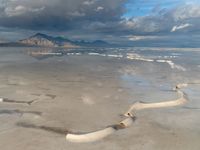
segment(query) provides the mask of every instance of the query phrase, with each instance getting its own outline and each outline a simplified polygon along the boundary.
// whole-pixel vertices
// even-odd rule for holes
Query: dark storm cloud
[[[174,8],[168,9],[163,9],[158,5],[160,1],[156,0],[143,1],[143,5],[148,4],[155,5],[155,7],[152,7],[152,13],[148,15],[136,17],[122,18],[125,12],[125,8],[124,6],[128,0],[33,0],[0,0],[0,26],[4,27],[25,29],[36,30],[44,30],[61,31],[78,30],[82,30],[99,33],[114,34],[120,34],[125,35],[129,34],[142,35],[162,34],[174,32],[179,32],[182,30],[194,31],[194,30],[199,28],[200,22],[198,18],[200,18],[200,4],[188,4],[182,3]],[[134,0],[133,3],[133,8],[134,6]],[[170,2],[172,0],[167,0]]]
[[[63,30],[67,30],[75,28],[81,28],[86,25],[87,25],[91,22],[100,21],[100,22],[115,21],[119,21],[124,11],[123,5],[126,0],[114,0],[116,1],[110,0],[33,0],[35,1],[29,0],[0,0],[1,7],[0,8],[0,26],[9,27],[16,27],[30,29],[44,29]]]
[[[161,5],[159,0],[83,0],[0,0],[0,27],[3,27],[0,36],[13,34],[12,38],[14,39],[18,37],[25,37],[30,35],[37,31],[53,35],[63,35],[71,38],[91,40],[96,39],[104,39],[110,41],[127,41],[136,42],[141,41],[141,42],[162,40],[163,41],[178,38],[185,35],[199,35],[200,31],[200,3],[196,0],[167,0]],[[131,5],[129,9],[137,11],[126,12],[126,7],[128,1]],[[146,7],[148,11],[141,15],[138,11],[142,10],[146,10]]]

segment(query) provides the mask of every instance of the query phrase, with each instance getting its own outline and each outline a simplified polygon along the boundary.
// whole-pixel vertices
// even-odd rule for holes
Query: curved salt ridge
[[[95,132],[84,134],[67,134],[66,136],[66,140],[71,141],[69,142],[81,143],[94,142],[104,138],[113,133],[116,131],[113,127],[109,127]]]
[[[129,127],[133,124],[134,120],[134,115],[132,115],[132,112],[135,111],[144,109],[157,108],[171,107],[180,105],[185,104],[188,100],[187,95],[182,91],[178,89],[180,89],[184,87],[187,87],[188,84],[192,84],[190,83],[186,84],[184,83],[182,84],[177,84],[175,90],[179,96],[180,97],[175,100],[163,102],[153,103],[149,103],[137,102],[131,106],[129,110],[123,115],[127,117],[127,118],[112,127],[108,127],[104,129],[97,131],[89,133],[83,134],[71,134],[71,133],[66,135],[66,140],[72,142],[79,143],[83,143],[94,142],[102,139],[110,135],[116,131],[120,129],[123,129]]]
[[[133,104],[130,108],[124,115],[126,116],[130,116],[130,113],[131,115],[133,111],[135,111],[145,109],[159,108],[170,107],[182,105],[186,103],[188,101],[187,96],[185,93],[179,90],[177,90],[177,92],[180,96],[178,97],[181,97],[175,100],[163,102],[153,103],[151,103],[137,102]]]
[[[0,102],[3,102],[5,100],[2,98],[0,98]]]
[[[117,130],[126,128],[130,127],[133,123],[134,121],[132,117],[129,117],[125,119],[118,124],[113,126],[113,127],[108,127],[104,129],[97,131],[89,133],[83,134],[70,134],[70,133],[66,135],[66,140],[71,142],[78,143],[83,143],[94,142],[102,139],[112,134],[117,131]],[[117,126],[116,129],[114,126]]]
[[[193,83],[182,83],[182,84],[178,84],[176,85],[176,89],[181,89],[181,88],[184,88],[188,86],[188,84],[193,84]],[[197,82],[196,84],[198,84]],[[195,83],[194,83],[195,84]]]
[[[119,123],[119,126],[121,126],[121,128],[125,128],[129,127],[133,124],[133,120],[131,116],[132,116],[132,111],[135,111],[144,109],[159,108],[169,107],[176,106],[184,104],[188,101],[187,96],[184,92],[177,90],[177,92],[180,96],[181,97],[175,100],[165,102],[153,103],[146,103],[138,102],[132,105],[131,107],[124,115],[129,117]],[[98,131],[85,134],[67,134],[65,139],[71,142],[80,143],[94,142],[102,139],[113,133],[117,130],[112,127],[109,127]],[[184,87],[187,85],[185,84],[179,84],[179,87]]]

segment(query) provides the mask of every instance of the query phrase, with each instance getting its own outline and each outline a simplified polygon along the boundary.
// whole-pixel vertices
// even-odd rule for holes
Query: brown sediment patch
[[[49,91],[51,89],[49,88],[48,88],[37,86],[37,88],[42,90]]]
[[[53,127],[41,125],[37,125],[25,122],[19,122],[15,124],[17,125],[17,126],[25,128],[29,128],[42,130],[55,133],[58,134],[65,135],[69,133],[69,131],[67,129],[58,127]]]
[[[20,114],[23,114],[16,110],[12,110],[2,109],[4,110],[0,110],[0,115],[8,114],[9,115],[18,114],[22,115]]]
[[[17,109],[13,110],[3,109],[1,110],[0,111],[0,115],[7,114],[11,115],[14,114],[22,114],[20,115],[27,114],[31,114],[41,116],[42,114],[42,112],[36,111],[25,111]]]
[[[13,83],[9,83],[6,85],[13,86],[19,86],[21,84]]]
[[[200,108],[196,107],[192,107],[186,106],[181,108],[185,109],[196,110],[200,110]]]
[[[31,95],[37,96],[41,96],[43,94],[35,93],[31,93]]]
[[[50,99],[54,99],[58,96],[56,95],[50,94],[46,94],[46,96],[52,98]]]
[[[42,112],[36,111],[26,111],[16,110],[16,112],[19,112],[23,114],[32,114],[40,116],[42,115]]]
[[[0,102],[6,103],[10,103],[21,104],[26,104],[30,105],[36,101],[36,98],[35,100],[27,101],[21,101],[13,100],[6,98],[1,98]]]
[[[82,83],[83,84],[88,82],[81,80],[72,80],[74,81],[70,80],[72,81],[66,80],[62,80],[58,79],[57,78],[58,82],[67,83],[80,83],[78,84]]]

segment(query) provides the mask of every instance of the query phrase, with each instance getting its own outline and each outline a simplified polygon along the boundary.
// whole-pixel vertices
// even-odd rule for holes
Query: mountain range
[[[55,37],[40,33],[38,33],[34,35],[29,37],[30,38],[23,39],[16,42],[0,43],[0,46],[24,46],[41,47],[55,47],[70,48],[87,47],[108,47],[112,45],[104,41],[100,40],[98,40],[90,42],[82,40],[80,41],[76,41],[70,40],[66,38],[62,37]]]

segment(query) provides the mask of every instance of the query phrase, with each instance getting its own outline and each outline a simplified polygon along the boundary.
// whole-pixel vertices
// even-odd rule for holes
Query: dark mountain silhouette
[[[104,41],[100,40],[92,41],[93,42],[81,40],[82,41],[76,41],[70,40],[66,38],[62,37],[55,37],[40,33],[38,33],[28,38],[20,40],[20,41],[9,43],[0,43],[0,46],[25,46],[42,47],[57,47],[70,48],[87,47],[107,47],[112,45]]]
[[[74,43],[70,41],[70,40],[62,38],[63,37],[54,37],[44,34],[38,33],[26,39],[21,40],[17,43],[19,43],[32,46],[47,47],[64,47],[68,48],[73,47],[78,47],[77,45],[73,44]]]

